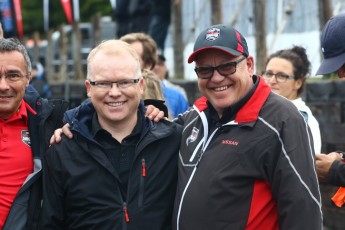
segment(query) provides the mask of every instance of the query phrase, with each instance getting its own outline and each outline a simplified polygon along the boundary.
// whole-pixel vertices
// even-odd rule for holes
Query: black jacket
[[[36,90],[29,86],[26,91],[24,98],[25,101],[33,110],[27,109],[28,117],[28,125],[30,136],[34,165],[34,171],[28,177],[16,196],[2,230],[35,230],[39,229],[38,224],[41,209],[42,195],[42,189],[41,170],[42,166],[41,161],[41,155],[49,148],[49,140],[52,135],[54,130],[61,127],[63,124],[62,119],[64,113],[68,106],[67,102],[60,100],[51,100],[49,101],[40,97]]]
[[[240,107],[233,105],[229,110],[216,125],[211,126],[210,105],[204,97],[196,101],[192,110],[183,114],[178,121],[184,124],[179,158],[178,187],[173,226],[178,230],[209,230],[231,229],[262,230],[315,230],[322,229],[322,218],[320,194],[314,164],[314,156],[313,145],[307,124],[294,105],[286,99],[273,93],[261,77],[254,77],[256,89],[247,101],[239,101],[244,104]],[[222,120],[225,115],[229,115],[230,120]]]
[[[72,124],[73,139],[64,138],[60,144],[53,145],[44,156],[44,182],[43,225],[42,229],[78,229],[82,230],[101,229],[148,229],[152,230],[171,229],[171,219],[177,180],[177,161],[179,145],[182,131],[180,126],[166,121],[162,121],[155,124],[144,117],[144,108],[142,103],[139,107],[140,117],[144,126],[140,140],[136,147],[134,160],[130,171],[126,200],[121,193],[120,178],[100,145],[93,137],[90,124],[95,111],[91,103],[85,103],[77,110],[69,111],[66,121]]]

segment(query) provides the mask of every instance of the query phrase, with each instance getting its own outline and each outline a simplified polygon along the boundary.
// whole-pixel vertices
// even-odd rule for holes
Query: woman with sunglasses
[[[321,153],[321,136],[318,122],[312,113],[310,109],[301,98],[307,76],[310,72],[310,62],[308,59],[305,48],[298,46],[293,46],[292,48],[280,50],[270,55],[266,62],[266,69],[263,74],[264,78],[274,92],[290,100],[297,108],[304,117],[310,128],[314,143],[314,149],[315,153]]]

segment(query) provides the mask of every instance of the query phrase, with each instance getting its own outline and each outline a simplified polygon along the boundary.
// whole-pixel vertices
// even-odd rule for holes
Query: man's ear
[[[27,78],[26,87],[28,87],[30,83],[32,74],[33,73],[29,72],[26,77]]]
[[[85,85],[87,92],[87,96],[90,97],[90,95],[91,85],[89,80],[85,80]]]
[[[145,84],[144,78],[142,77],[140,77],[139,83],[140,93],[141,97],[143,95]]]

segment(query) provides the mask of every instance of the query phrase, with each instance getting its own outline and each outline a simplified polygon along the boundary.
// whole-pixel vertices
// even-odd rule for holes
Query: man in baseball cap
[[[198,86],[202,95],[188,111],[178,116],[174,121],[184,126],[182,136],[178,160],[178,185],[173,215],[173,229],[211,229],[215,230],[228,229],[287,230],[322,229],[322,214],[319,188],[314,166],[312,140],[306,129],[305,121],[294,105],[271,91],[262,77],[254,74],[254,58],[249,55],[247,44],[242,34],[229,25],[215,25],[207,28],[200,33],[195,43],[194,50],[188,59],[188,63],[195,62],[195,71],[198,78]],[[166,149],[160,149],[163,154]]]
[[[316,74],[328,74],[333,72],[337,72],[339,78],[345,78],[345,13],[341,13],[328,20],[322,32],[321,41],[321,45],[324,59]],[[336,206],[341,207],[345,204],[344,198],[345,194],[345,173],[345,165],[344,163],[345,153],[338,151],[325,154],[316,154],[315,158],[316,160],[316,170],[320,181],[337,186],[342,186],[332,198],[332,200]]]
[[[314,168],[312,141],[307,133],[304,120],[294,105],[272,92],[262,77],[254,74],[254,58],[249,55],[247,43],[242,34],[233,27],[226,25],[214,25],[203,30],[196,39],[193,52],[188,59],[188,63],[195,62],[195,71],[198,78],[198,86],[203,97],[196,100],[192,109],[177,118],[177,122],[184,124],[179,156],[179,180],[174,212],[173,229],[263,229],[267,230],[280,229],[322,229],[320,198],[317,179]]]
[[[345,59],[345,13],[342,13],[335,16],[328,20],[328,21],[323,29],[321,37],[321,48],[324,58],[319,68],[315,74],[320,75],[328,74],[333,72],[337,72],[339,77],[341,78],[345,77],[345,65],[344,67]]]
[[[209,49],[217,49],[225,52],[231,55],[236,56],[244,55],[244,56],[248,57],[249,55],[247,44],[245,39],[242,34],[237,31],[233,28],[225,25],[216,25],[205,29],[197,39],[194,46],[194,51],[188,59],[188,63],[193,62],[197,55],[203,51]]]

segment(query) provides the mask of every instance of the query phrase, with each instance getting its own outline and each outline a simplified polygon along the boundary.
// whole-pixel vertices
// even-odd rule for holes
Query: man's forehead
[[[216,59],[214,58],[223,59],[232,60],[236,58],[237,56],[232,55],[226,52],[222,51],[218,49],[206,49],[198,54],[195,58],[195,62],[199,62],[205,60]]]
[[[16,68],[25,68],[25,61],[23,56],[20,52],[16,51],[12,51],[8,52],[0,52],[0,67],[3,68],[11,68],[9,69]]]

